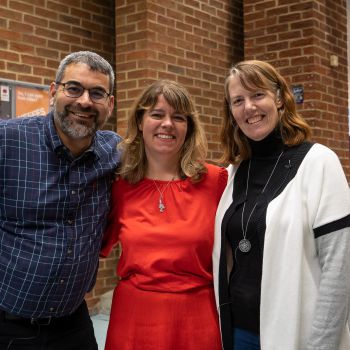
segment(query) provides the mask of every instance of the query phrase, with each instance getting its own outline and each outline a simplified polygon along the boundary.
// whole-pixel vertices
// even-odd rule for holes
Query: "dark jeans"
[[[233,350],[260,350],[260,340],[259,336],[251,332],[238,328],[234,328],[233,331],[233,335],[234,343]]]
[[[48,319],[42,319],[31,321],[31,319],[14,316],[0,310],[0,350],[97,350],[98,348],[95,337],[92,322],[89,315],[87,306],[85,302],[72,314],[64,317]]]

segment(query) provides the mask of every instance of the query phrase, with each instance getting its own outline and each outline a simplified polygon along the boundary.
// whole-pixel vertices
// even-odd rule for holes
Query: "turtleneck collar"
[[[279,128],[276,128],[266,137],[263,140],[257,141],[252,140],[248,138],[248,141],[250,145],[252,153],[252,158],[271,156],[279,154],[283,150],[284,146]]]

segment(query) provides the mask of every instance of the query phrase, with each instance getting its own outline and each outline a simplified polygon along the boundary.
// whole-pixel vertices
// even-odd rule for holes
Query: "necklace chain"
[[[250,172],[251,164],[251,160],[250,158],[248,168],[247,179],[245,195],[246,197],[242,208],[241,225],[243,238],[239,243],[239,250],[244,253],[245,253],[249,252],[251,248],[251,244],[250,242],[246,237],[249,223],[253,213],[258,203],[258,202],[255,203],[249,215],[244,229],[244,213],[247,200],[248,191],[249,187]],[[273,175],[281,157],[282,157],[284,151],[282,151],[278,157],[276,162],[263,188],[260,194],[264,193]]]
[[[168,181],[164,187],[163,187],[161,191],[155,180],[153,178],[152,180],[159,194],[159,202],[158,207],[160,212],[163,213],[166,208],[166,207],[163,200],[163,194],[166,189],[169,185],[175,178],[175,176],[170,180]]]

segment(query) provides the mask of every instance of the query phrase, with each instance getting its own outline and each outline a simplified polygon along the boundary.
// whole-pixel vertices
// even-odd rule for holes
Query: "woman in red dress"
[[[220,350],[221,346],[218,318],[214,299],[212,269],[212,255],[214,220],[217,206],[227,180],[226,170],[206,163],[206,140],[191,98],[186,89],[172,81],[160,80],[148,87],[139,97],[129,118],[127,135],[121,146],[123,154],[119,177],[112,186],[112,206],[107,230],[103,244],[102,255],[106,255],[117,241],[121,244],[122,251],[117,270],[120,280],[114,292],[105,350]]]

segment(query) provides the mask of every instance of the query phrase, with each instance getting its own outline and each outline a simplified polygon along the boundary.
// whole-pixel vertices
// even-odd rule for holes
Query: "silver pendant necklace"
[[[241,252],[246,253],[250,251],[251,249],[251,242],[246,238],[248,226],[249,222],[254,211],[258,203],[258,202],[255,203],[248,217],[245,227],[243,222],[244,218],[244,213],[247,200],[247,198],[249,186],[250,170],[251,166],[251,160],[250,158],[248,168],[247,179],[245,195],[246,199],[243,205],[242,211],[241,222],[241,226],[243,238],[239,241],[238,247]],[[270,174],[268,179],[263,188],[260,194],[264,193],[273,175],[281,157],[283,155],[284,151],[282,151],[278,157],[276,162]]]
[[[159,202],[158,207],[160,212],[163,213],[166,208],[166,207],[163,200],[163,194],[166,189],[169,185],[175,178],[175,175],[171,180],[170,179],[161,191],[154,179],[152,179],[153,182],[159,194]]]

